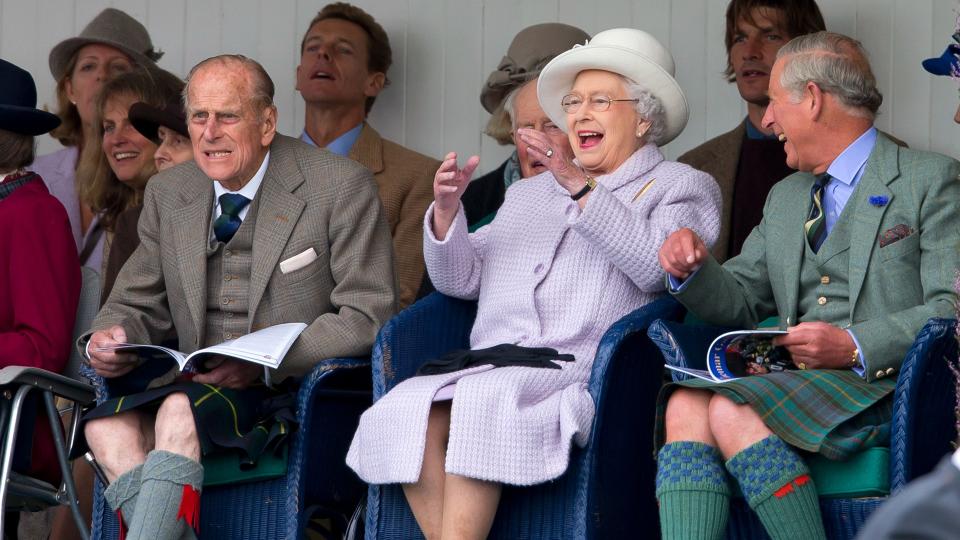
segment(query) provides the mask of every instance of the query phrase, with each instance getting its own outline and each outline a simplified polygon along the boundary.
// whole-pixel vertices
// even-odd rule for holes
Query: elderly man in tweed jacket
[[[691,380],[669,390],[663,423],[665,434],[659,456],[657,490],[665,538],[692,538],[691,530],[724,531],[728,513],[729,477],[736,482],[772,538],[824,538],[815,485],[797,450],[819,453],[828,459],[843,460],[862,449],[884,444],[888,440],[892,393],[900,364],[919,330],[930,317],[951,317],[954,312],[953,276],[960,263],[960,221],[954,208],[960,197],[960,163],[946,156],[901,148],[872,126],[882,99],[861,44],[846,36],[822,32],[798,37],[781,48],[770,75],[769,103],[762,122],[783,141],[788,165],[801,171],[775,185],[765,203],[762,221],[747,238],[742,253],[720,266],[693,232],[684,229],[671,235],[661,248],[660,259],[671,280],[672,291],[694,314],[713,324],[751,327],[776,314],[788,333],[774,342],[787,348],[797,369],[747,377],[719,384]]]
[[[112,380],[133,370],[136,361],[100,348],[119,342],[159,343],[173,325],[183,351],[188,352],[286,321],[309,324],[270,378],[274,383],[307,373],[320,358],[368,354],[377,330],[397,308],[389,232],[370,172],[352,161],[277,134],[272,82],[260,64],[238,55],[207,59],[192,69],[186,91],[188,124],[196,160],[158,174],[148,185],[139,228],[142,243],[120,273],[113,292],[93,324],[94,333],[86,347],[94,370]],[[259,365],[226,359],[204,374],[106,404],[110,411],[93,410],[85,427],[86,439],[112,481],[104,496],[130,527],[128,538],[176,538],[190,534],[195,518],[203,476],[200,456],[222,448],[238,449],[254,462],[266,443],[254,433],[271,431],[271,412],[264,407],[276,393],[259,382],[266,375]],[[127,407],[129,403],[151,405],[157,416]],[[212,404],[220,404],[221,413],[209,414]]]

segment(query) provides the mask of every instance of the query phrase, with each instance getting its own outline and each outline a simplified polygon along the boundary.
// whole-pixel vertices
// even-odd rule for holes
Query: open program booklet
[[[182,371],[187,364],[192,362],[194,367],[202,371],[204,358],[215,356],[222,356],[247,361],[275,369],[280,365],[284,357],[300,334],[308,325],[303,323],[287,323],[271,326],[223,343],[195,351],[189,355],[179,351],[157,345],[135,344],[121,344],[97,348],[101,351],[113,351],[138,354],[143,357],[156,356],[160,353],[165,354],[176,361]]]
[[[707,370],[701,370],[670,365],[665,365],[669,369],[687,374],[701,379],[719,382],[733,380],[745,376],[795,369],[788,351],[783,347],[775,347],[772,342],[774,337],[788,334],[784,330],[741,330],[725,333],[719,336],[709,345],[706,362]]]

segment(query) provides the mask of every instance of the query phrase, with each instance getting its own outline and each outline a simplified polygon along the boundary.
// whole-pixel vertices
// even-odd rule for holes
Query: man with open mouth
[[[422,221],[427,208],[432,201],[433,174],[440,165],[439,161],[382,138],[366,119],[378,95],[389,83],[387,72],[393,59],[387,34],[371,15],[357,7],[346,3],[333,3],[324,7],[311,22],[301,45],[301,60],[296,72],[296,86],[306,105],[303,141],[357,161],[373,173],[392,233],[396,271],[400,289],[400,308],[406,307],[414,301],[424,275],[422,247]]]
[[[775,183],[793,172],[787,165],[783,147],[773,134],[761,126],[761,119],[768,103],[767,92],[770,74],[777,50],[796,36],[825,30],[825,23],[815,0],[732,0],[727,8],[725,41],[728,57],[725,73],[729,82],[734,82],[747,108],[747,117],[734,129],[710,140],[680,156],[677,160],[711,174],[720,186],[723,202],[720,236],[712,251],[720,261],[737,255],[750,232],[760,222],[764,202],[770,189]]]

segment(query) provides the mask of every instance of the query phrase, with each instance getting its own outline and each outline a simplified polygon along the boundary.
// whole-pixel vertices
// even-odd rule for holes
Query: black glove
[[[509,344],[501,344],[489,348],[476,350],[462,349],[451,351],[438,358],[425,362],[417,371],[416,375],[433,375],[453,372],[475,366],[488,364],[497,367],[527,367],[553,369],[562,369],[554,361],[570,362],[576,360],[572,354],[559,354],[557,350],[545,347],[535,348],[530,348]]]

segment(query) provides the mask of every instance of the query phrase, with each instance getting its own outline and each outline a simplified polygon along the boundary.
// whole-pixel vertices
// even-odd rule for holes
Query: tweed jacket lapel
[[[383,153],[383,144],[382,139],[377,131],[365,122],[361,130],[360,135],[348,154],[349,158],[362,164],[374,174],[380,173],[384,170]]]
[[[305,206],[305,202],[292,193],[303,183],[303,176],[296,167],[296,157],[289,145],[281,143],[279,136],[271,146],[271,157],[258,194],[260,198],[253,244],[253,265],[251,270],[249,306],[249,321],[253,321],[259,303],[290,236],[296,225]]]
[[[178,258],[177,262],[189,312],[195,325],[196,335],[201,342],[204,334],[206,293],[206,248],[209,244],[209,226],[213,204],[213,191],[212,180],[195,166],[189,169],[191,177],[180,194],[181,204],[171,213]]]
[[[858,195],[858,201],[850,200],[848,204],[855,204],[851,234],[849,286],[851,317],[863,284],[872,252],[876,244],[882,219],[894,196],[889,187],[889,183],[899,176],[898,156],[899,152],[898,146],[881,134],[866,164],[866,168],[854,195]],[[887,204],[878,206],[866,203],[868,199],[875,195],[887,197]]]

